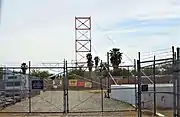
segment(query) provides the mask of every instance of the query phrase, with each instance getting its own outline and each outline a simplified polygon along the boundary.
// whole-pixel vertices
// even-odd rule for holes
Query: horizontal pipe
[[[92,40],[90,39],[86,39],[84,40],[80,39],[82,40],[79,39],[75,41],[87,41],[88,42]]]
[[[38,67],[29,67],[32,69],[63,69],[65,67],[57,67],[59,66],[51,67],[40,67],[36,66]],[[4,67],[4,69],[21,69],[21,67]],[[66,67],[69,68],[79,68],[77,67]],[[83,68],[88,68],[86,67],[80,67]]]
[[[48,112],[22,112],[24,111],[20,112],[16,111],[18,112],[0,112],[0,114],[31,114],[29,113],[36,114],[45,114],[58,113],[64,113],[62,112],[52,112],[54,111]]]
[[[51,111],[47,112],[40,112],[42,111],[36,112],[25,112],[21,111],[23,112],[0,112],[0,114],[54,114],[52,113],[57,114],[55,113],[59,114],[64,113],[63,111],[55,112]],[[96,110],[92,111],[69,111],[69,113],[94,113],[101,112],[101,110]],[[109,110],[106,111],[106,110],[102,112],[124,112],[131,111],[136,111],[133,109],[119,109],[121,110],[117,110],[107,111]]]
[[[136,111],[133,109],[119,109],[121,110],[118,109],[116,110],[111,110],[113,111],[109,110],[104,110],[103,112],[123,112],[132,111]],[[92,111],[71,111],[68,113],[95,113],[102,112],[101,110],[96,110]]]
[[[52,67],[42,67],[38,66],[36,67],[29,67],[32,69],[62,69],[65,67],[60,67],[56,66]],[[0,68],[7,69],[21,69],[21,67],[2,67]],[[121,67],[134,67],[134,65],[128,65],[126,66],[118,66]],[[71,69],[75,68],[79,68],[80,67],[74,67],[70,66],[72,67],[68,66],[67,68],[73,68]],[[89,68],[86,66],[82,67],[81,68]],[[96,66],[92,67],[95,68],[95,67]],[[112,67],[111,65],[110,67]]]
[[[90,19],[92,17],[75,17],[75,19]]]

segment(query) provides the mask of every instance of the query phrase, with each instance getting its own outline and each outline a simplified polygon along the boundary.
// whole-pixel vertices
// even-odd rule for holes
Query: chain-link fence
[[[139,117],[143,116],[141,115],[142,111],[151,111],[155,114],[153,115],[162,114],[169,117],[171,116],[175,116],[179,115],[177,110],[178,100],[178,86],[176,86],[179,78],[178,79],[177,70],[176,73],[174,68],[176,65],[176,70],[178,65],[179,68],[178,62],[178,58],[179,54],[176,57],[175,51],[173,46],[172,50],[168,49],[166,50],[162,50],[156,54],[155,53],[146,55],[142,54],[139,53],[139,60],[137,61],[138,75],[138,80],[137,78],[138,86],[138,107]],[[178,54],[179,52],[179,48],[177,48],[177,52]],[[143,60],[144,55],[146,59],[147,60]]]
[[[113,67],[108,62],[106,63],[101,62],[100,67],[92,67],[92,71],[87,71],[88,66],[85,65],[80,67],[74,66],[66,61],[58,66],[38,66],[24,65],[20,67],[1,67],[1,82],[0,89],[1,87],[0,98],[1,112],[27,112],[58,113],[70,113],[105,112],[118,112],[127,111],[129,112],[138,110],[140,116],[143,111],[151,111],[155,113],[162,113],[166,116],[167,112],[173,114],[173,108],[174,110],[179,106],[174,106],[175,103],[179,104],[177,93],[180,90],[172,87],[179,84],[173,85],[174,81],[174,76],[178,81],[178,59],[179,53],[175,58],[174,50],[170,51],[161,52],[167,54],[157,57],[161,54],[153,54],[152,58],[147,60],[148,57],[142,54],[141,55],[145,56],[146,60],[139,55],[140,57],[136,64],[133,65]],[[22,67],[27,70],[24,71]],[[178,114],[178,110],[177,112],[174,114]],[[176,102],[174,103],[175,98]],[[48,72],[53,71],[55,72]]]
[[[1,79],[1,112],[10,113],[14,112],[27,113],[85,113],[90,112],[88,113],[95,112],[113,112],[130,111],[135,110],[132,105],[123,102],[117,99],[113,98],[115,91],[122,90],[120,89],[112,89],[110,86],[117,83],[116,79],[114,79],[110,72],[105,72],[105,74],[109,74],[104,76],[104,72],[101,71],[97,68],[93,68],[93,71],[91,73],[85,69],[86,66],[80,68],[78,67],[72,67],[72,63],[69,64],[65,62],[59,66],[31,66],[30,62],[29,65],[25,66],[26,70],[24,72],[21,67],[11,67],[7,66],[2,68],[1,73],[2,78]],[[51,72],[48,71],[55,71]]]

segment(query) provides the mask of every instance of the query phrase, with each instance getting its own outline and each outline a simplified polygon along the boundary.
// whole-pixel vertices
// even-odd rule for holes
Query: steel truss
[[[87,53],[91,53],[91,17],[75,17],[75,44],[76,60],[77,63],[75,64],[78,66],[84,66],[85,63],[87,63],[86,60],[86,55]]]

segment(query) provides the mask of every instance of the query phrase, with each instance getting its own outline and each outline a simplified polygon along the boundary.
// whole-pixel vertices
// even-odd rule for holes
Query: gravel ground
[[[118,113],[95,113],[81,114],[77,113],[79,114],[70,114],[66,115],[58,114],[49,114],[51,115],[46,114],[40,115],[41,114],[37,115],[38,114],[34,115],[36,114],[32,115],[33,114],[29,115],[23,115],[7,114],[9,115],[5,114],[0,114],[0,117],[138,117],[137,112],[125,112],[125,113],[123,112],[122,114]],[[143,115],[143,117],[152,117],[154,116]]]
[[[89,111],[101,111],[101,94],[99,93],[90,93],[87,91],[69,91],[69,110],[70,112]],[[31,106],[32,112],[63,112],[63,92],[61,91],[46,91],[48,92],[43,92],[39,95],[31,99]],[[103,97],[103,105],[104,111],[116,111],[122,109],[133,109],[132,107],[119,101],[111,100],[113,99],[108,99]],[[23,101],[11,106],[6,107],[3,111],[6,112],[28,112],[29,110],[29,104],[28,99],[27,99]]]
[[[93,111],[101,111],[101,93],[90,93],[87,91],[69,91],[69,111],[72,112],[79,112],[84,111],[82,112]],[[32,103],[32,108],[31,106],[32,112],[63,112],[63,92],[61,91],[46,91],[48,92],[43,92],[39,95],[31,99]],[[82,116],[80,117],[86,116],[90,116],[97,117],[101,116],[106,117],[135,117],[137,116],[137,112],[133,111],[129,112],[114,112],[112,113],[108,112],[101,114],[103,113],[80,113],[82,114],[71,113],[67,116],[64,116],[60,114],[53,114],[53,117],[75,117]],[[104,111],[117,111],[123,109],[121,110],[134,109],[130,105],[123,103],[119,101],[116,101],[112,99],[108,99],[103,97],[103,107]],[[1,111],[6,112],[28,112],[29,110],[29,106],[28,99],[27,99],[23,101],[7,107],[3,110]],[[51,115],[31,115],[31,117],[51,117],[52,113]],[[1,113],[0,116],[1,117],[7,117],[7,114],[2,115]],[[28,115],[20,116],[16,115],[16,117],[25,117]],[[14,115],[8,115],[8,117],[14,117]],[[142,116],[145,117],[147,116]]]

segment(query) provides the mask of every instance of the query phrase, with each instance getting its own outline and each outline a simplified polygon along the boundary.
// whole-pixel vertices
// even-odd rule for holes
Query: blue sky
[[[179,0],[112,0],[114,1],[106,0],[36,0],[4,0],[2,6],[0,32],[0,49],[2,50],[0,56],[0,64],[18,64],[23,61],[27,61],[31,60],[34,64],[42,62],[60,62],[65,58],[70,61],[75,59],[75,55],[74,18],[76,16],[92,16],[92,44],[100,57],[104,60],[106,59],[105,53],[113,47],[118,47],[132,59],[136,58],[138,51],[150,51],[163,48],[169,48],[173,45],[178,46],[180,45],[180,4]],[[113,44],[107,37],[109,36],[117,44]],[[122,60],[128,62],[128,60],[125,56]],[[97,54],[92,50],[93,57]]]

